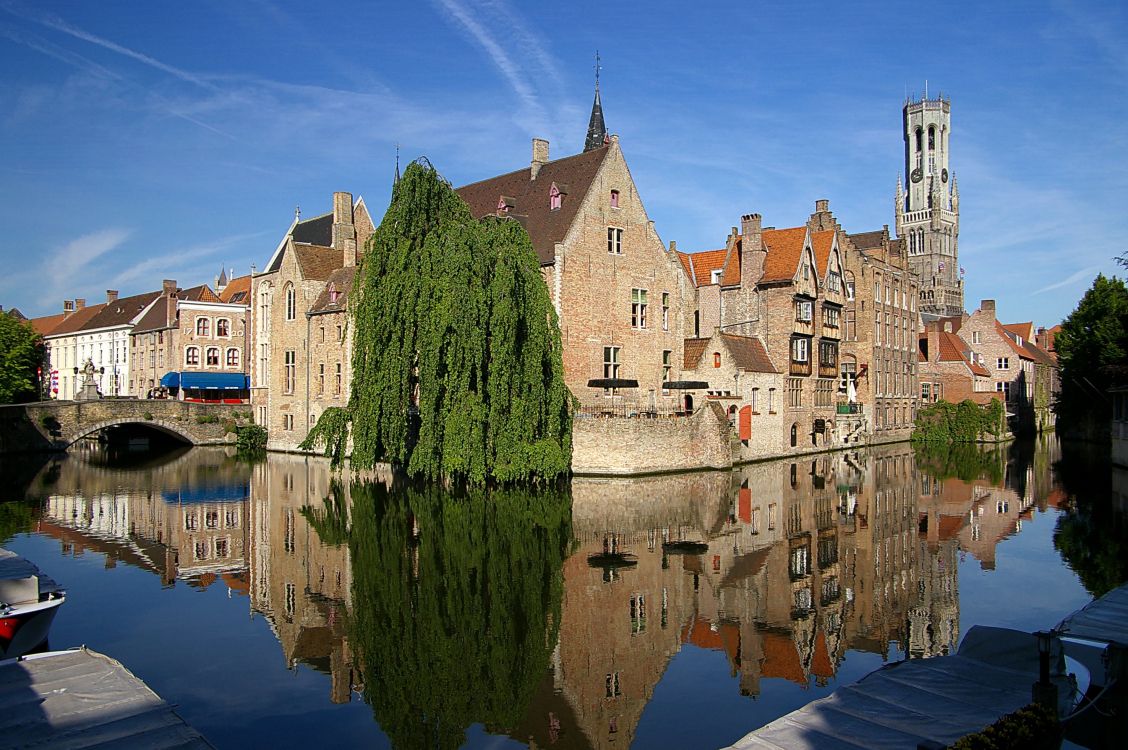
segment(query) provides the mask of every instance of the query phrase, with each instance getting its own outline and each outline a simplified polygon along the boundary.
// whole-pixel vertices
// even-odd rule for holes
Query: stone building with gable
[[[756,411],[769,418],[750,403],[751,393],[742,390],[735,394],[752,417],[751,432],[775,431],[775,438],[763,442],[764,455],[818,450],[859,440],[862,424],[856,415],[845,415],[839,420],[836,412],[846,297],[843,235],[833,220],[826,201],[820,200],[806,225],[784,229],[764,228],[760,214],[744,215],[739,231],[734,227],[723,250],[701,253],[678,253],[686,275],[692,281],[696,292],[692,326],[698,339],[704,331],[735,335],[755,340],[782,379],[778,409],[782,415],[777,427],[775,421],[758,423]],[[730,385],[710,382],[710,391],[726,391]],[[685,341],[686,351],[698,344]]]
[[[527,230],[541,265],[541,271],[559,318],[566,385],[584,405],[598,410],[622,400],[646,408],[676,405],[677,397],[662,390],[663,379],[677,379],[681,360],[684,299],[692,293],[674,252],[666,249],[649,218],[616,136],[607,134],[597,91],[584,152],[554,160],[550,159],[548,141],[533,138],[530,166],[456,189],[476,217],[495,215],[512,217]],[[601,378],[636,379],[639,389],[613,392],[587,386],[590,380]]]
[[[925,324],[925,333],[920,334],[918,347],[920,402],[921,407],[943,400],[956,403],[969,399],[981,404],[989,403],[990,399],[1000,397],[994,390],[990,374],[979,362],[975,354],[961,337],[953,332],[953,322],[947,318]]]
[[[335,192],[331,212],[304,220],[297,214],[262,272],[253,274],[250,284],[251,320],[249,345],[251,398],[257,423],[268,430],[268,448],[278,450],[296,450],[327,403],[347,404],[349,383],[347,362],[351,352],[346,316],[346,287],[350,289],[362,251],[375,228],[363,199],[353,200],[351,193]],[[342,364],[341,394],[318,392],[323,364],[327,367],[326,382],[332,392],[337,362]],[[323,327],[327,338],[320,339]],[[338,335],[336,325],[343,326]]]

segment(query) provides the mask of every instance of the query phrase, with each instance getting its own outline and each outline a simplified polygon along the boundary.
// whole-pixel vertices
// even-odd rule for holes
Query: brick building
[[[678,379],[685,298],[693,293],[673,251],[666,249],[650,221],[615,134],[607,136],[597,91],[584,152],[550,161],[548,141],[533,138],[530,167],[457,188],[476,218],[492,214],[513,217],[526,229],[540,261],[542,273],[558,315],[562,338],[565,381],[572,393],[584,404],[601,407],[613,399],[633,401],[645,407],[676,404],[677,396],[663,394],[663,379]],[[638,392],[612,392],[588,387],[588,381],[599,378],[637,379]]]
[[[346,319],[346,296],[356,272],[357,262],[375,228],[362,198],[354,201],[350,193],[336,192],[331,212],[302,221],[297,214],[262,272],[252,275],[249,296],[252,305],[249,348],[251,397],[257,423],[267,428],[270,449],[295,450],[326,405],[347,403],[349,395],[348,360],[352,351]],[[338,363],[341,367],[340,393],[335,392]],[[326,367],[323,387],[321,365]]]
[[[857,401],[870,411],[871,441],[884,442],[908,439],[911,435],[915,413],[915,400],[917,393],[917,332],[921,323],[917,306],[919,290],[916,274],[910,269],[904,241],[890,238],[887,226],[880,230],[849,235],[845,253],[848,296],[846,304],[846,334],[839,392],[845,394],[853,384],[857,394]]]
[[[141,399],[156,387],[165,386],[174,397],[193,400],[245,401],[249,397],[245,375],[248,336],[246,322],[248,308],[246,302],[226,302],[206,285],[179,290],[174,280],[165,280],[160,294],[130,332],[130,390]],[[232,288],[223,276],[225,291]],[[249,277],[243,277],[240,285],[249,282]]]
[[[707,331],[730,333],[757,341],[776,371],[784,375],[779,408],[783,414],[777,439],[763,442],[766,455],[817,450],[857,439],[861,421],[851,414],[837,420],[837,395],[846,298],[842,241],[845,236],[833,221],[826,201],[820,200],[806,225],[787,229],[763,228],[760,214],[745,215],[739,232],[734,226],[723,250],[700,253],[678,253],[686,276],[694,285],[693,329],[697,340]]]
[[[969,399],[981,404],[988,403],[990,399],[1000,397],[995,392],[989,371],[978,363],[978,359],[964,340],[953,331],[951,320],[942,319],[925,324],[925,333],[919,336],[918,343],[920,402],[922,406],[942,400],[957,403]]]

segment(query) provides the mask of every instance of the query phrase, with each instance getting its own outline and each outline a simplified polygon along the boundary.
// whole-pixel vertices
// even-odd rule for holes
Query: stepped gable
[[[563,241],[574,222],[582,202],[588,193],[608,151],[607,145],[590,151],[544,163],[533,180],[532,171],[528,167],[485,180],[460,187],[455,190],[469,206],[473,216],[479,219],[489,215],[509,216],[519,221],[528,233],[541,265],[552,265],[555,260],[555,245]],[[555,210],[550,207],[549,191],[554,183],[563,196],[561,207]],[[499,200],[507,198],[508,211],[498,212]]]
[[[779,230],[764,230],[762,234],[763,244],[767,252],[764,262],[764,270],[760,283],[785,282],[793,281],[803,252],[807,230],[804,226]]]
[[[327,279],[326,284],[317,297],[310,309],[310,314],[338,312],[345,310],[347,306],[348,297],[354,285],[358,272],[358,266],[341,267],[332,272]],[[337,292],[335,297],[332,292]]]

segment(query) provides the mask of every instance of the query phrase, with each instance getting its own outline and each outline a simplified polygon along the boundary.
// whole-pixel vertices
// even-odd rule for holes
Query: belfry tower
[[[940,96],[931,100],[926,94],[923,99],[907,98],[903,108],[903,134],[905,146],[904,183],[899,177],[896,188],[895,209],[896,234],[903,240],[910,268],[920,279],[919,309],[926,320],[944,316],[954,316],[963,314],[963,282],[958,260],[959,196],[954,173],[950,171],[950,100]]]

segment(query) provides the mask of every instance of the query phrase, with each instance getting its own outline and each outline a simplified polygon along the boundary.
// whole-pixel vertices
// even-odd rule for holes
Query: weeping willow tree
[[[461,479],[473,484],[548,480],[568,472],[571,453],[570,396],[564,383],[559,327],[528,233],[515,221],[493,217],[476,221],[465,203],[428,162],[412,163],[394,189],[390,207],[368,244],[352,309],[354,338],[352,394],[347,411],[327,410],[305,442],[306,448],[321,445],[339,462],[351,430],[353,463],[360,469],[385,460],[401,467],[412,477]]]
[[[306,509],[318,534],[327,533],[331,541],[347,538],[353,574],[352,595],[347,627],[364,683],[364,697],[395,748],[457,748],[465,742],[465,729],[478,722],[498,732],[519,726],[541,681],[546,678],[559,630],[563,591],[562,565],[571,545],[570,499],[565,492],[472,488],[453,496],[432,485],[391,490],[383,483],[353,482],[348,514],[337,500],[328,499],[322,509]]]

